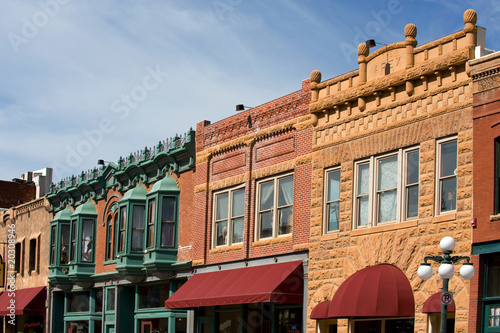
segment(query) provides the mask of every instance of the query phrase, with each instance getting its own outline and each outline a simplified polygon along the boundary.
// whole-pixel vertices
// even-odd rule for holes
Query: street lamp
[[[470,261],[470,257],[464,256],[450,256],[455,246],[455,240],[451,237],[447,236],[442,239],[440,243],[440,247],[445,256],[426,256],[423,263],[419,266],[417,273],[421,279],[426,280],[432,277],[433,271],[428,260],[441,263],[438,270],[439,277],[443,280],[443,284],[441,302],[442,305],[441,310],[441,314],[440,333],[446,333],[447,327],[447,308],[449,303],[442,299],[448,296],[448,286],[449,280],[453,277],[455,272],[453,264],[463,260],[468,261],[460,268],[460,275],[465,279],[470,280],[475,274],[475,269]]]

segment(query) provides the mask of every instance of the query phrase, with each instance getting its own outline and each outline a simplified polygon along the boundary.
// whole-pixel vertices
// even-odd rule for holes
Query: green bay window
[[[59,284],[57,283],[65,284],[69,282],[69,279],[66,273],[68,269],[69,257],[70,235],[70,227],[72,211],[69,205],[66,208],[58,212],[50,223],[51,232],[50,235],[49,271],[49,282],[52,284]]]
[[[177,259],[178,212],[179,198],[180,192],[174,179],[167,172],[165,177],[154,184],[151,190],[147,195],[147,205],[146,230],[144,238],[146,246],[144,258],[144,265],[149,270],[168,270],[171,264],[175,263]]]
[[[144,247],[145,212],[147,190],[140,181],[134,188],[127,191],[123,197],[118,203],[119,207],[118,224],[115,228],[117,233],[115,241],[116,247],[116,258],[117,262],[116,271],[126,274],[142,274],[143,270],[142,262]]]
[[[94,274],[95,260],[95,239],[97,214],[95,205],[90,198],[86,202],[76,207],[75,212],[71,215],[70,244],[71,244],[69,253],[70,259],[68,276],[77,283],[80,281],[90,281],[90,276]]]

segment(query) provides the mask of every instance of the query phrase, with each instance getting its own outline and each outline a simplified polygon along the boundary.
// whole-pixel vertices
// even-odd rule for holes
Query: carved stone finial
[[[313,70],[310,75],[310,78],[311,82],[320,83],[321,81],[321,72],[318,70]]]
[[[464,24],[471,23],[474,25],[476,24],[477,20],[477,15],[476,11],[472,9],[469,9],[465,11],[463,16],[464,22]]]
[[[405,37],[409,37],[416,38],[417,34],[417,28],[414,24],[410,23],[405,26],[404,33]]]
[[[369,50],[366,44],[367,43],[360,43],[357,48],[358,56],[364,55],[362,56],[368,56],[369,52]]]

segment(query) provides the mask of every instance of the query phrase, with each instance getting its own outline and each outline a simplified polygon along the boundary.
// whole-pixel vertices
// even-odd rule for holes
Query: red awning
[[[294,261],[274,264],[205,273],[195,274],[176,292],[165,302],[165,307],[170,309],[175,308],[186,308],[210,306],[265,302],[288,303],[301,304],[303,297],[303,274],[302,261]]]
[[[441,311],[441,298],[440,300],[441,293],[439,292],[432,295],[428,298],[424,304],[422,309],[422,313],[440,313]],[[448,312],[455,312],[455,304],[453,300],[452,302],[447,308]]]
[[[372,317],[409,317],[414,316],[414,300],[412,288],[405,274],[395,266],[387,264],[383,264],[374,266],[367,267],[357,272],[344,281],[335,294],[330,305],[328,315],[329,318]]]
[[[5,292],[0,295],[0,316],[5,316],[10,314],[21,315],[45,315],[46,287],[33,287],[35,288],[19,289],[14,292],[8,291]],[[11,312],[12,300],[14,300],[15,309]]]
[[[312,319],[325,319],[329,318],[328,315],[329,309],[331,302],[332,301],[323,301],[315,306],[312,311],[310,315],[311,320]]]

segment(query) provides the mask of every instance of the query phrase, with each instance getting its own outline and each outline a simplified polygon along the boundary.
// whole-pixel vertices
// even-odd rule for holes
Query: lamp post
[[[442,296],[447,294],[449,281],[454,275],[454,268],[453,264],[463,260],[468,261],[460,268],[460,275],[467,280],[471,279],[475,274],[475,269],[470,261],[470,257],[464,256],[450,256],[455,246],[455,241],[452,237],[446,236],[440,242],[440,246],[444,256],[426,256],[423,263],[419,266],[417,273],[421,279],[426,280],[432,277],[433,271],[428,260],[429,260],[442,264],[439,266],[438,273],[439,277],[443,280]],[[448,303],[441,298],[441,312],[440,333],[446,333],[447,327],[447,313]]]

